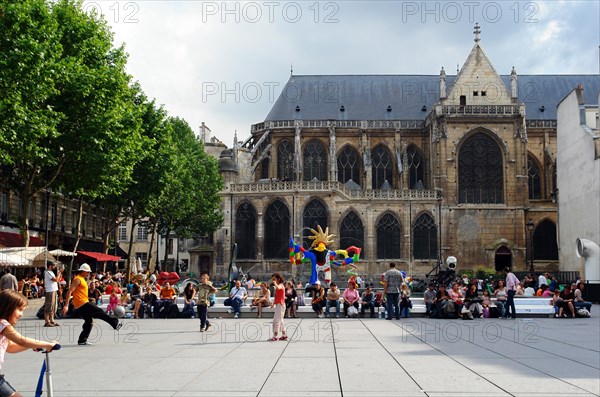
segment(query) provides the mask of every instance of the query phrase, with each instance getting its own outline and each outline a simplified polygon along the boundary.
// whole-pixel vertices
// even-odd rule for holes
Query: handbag
[[[347,310],[347,312],[348,316],[353,317],[357,316],[358,314],[358,309],[354,306],[349,306]]]
[[[224,306],[231,306],[232,301],[231,298],[226,298],[223,303],[224,303]]]

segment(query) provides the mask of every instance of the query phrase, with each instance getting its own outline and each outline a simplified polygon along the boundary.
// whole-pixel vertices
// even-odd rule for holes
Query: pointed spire
[[[293,64],[290,64],[290,76],[293,76]]]
[[[477,43],[481,40],[480,38],[481,28],[480,30],[480,26],[477,22],[474,28],[475,29],[473,33],[475,34],[475,39],[473,40]]]

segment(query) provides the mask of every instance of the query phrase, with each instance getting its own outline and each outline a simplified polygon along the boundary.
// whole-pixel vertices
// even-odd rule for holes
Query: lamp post
[[[530,270],[533,274],[534,270],[534,266],[533,259],[534,259],[533,252],[533,231],[535,226],[532,220],[529,220],[526,224],[527,229],[529,233],[530,249],[529,247],[530,252],[529,253],[530,266]]]

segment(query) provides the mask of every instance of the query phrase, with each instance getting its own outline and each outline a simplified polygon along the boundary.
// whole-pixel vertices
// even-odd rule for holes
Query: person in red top
[[[286,309],[285,298],[285,286],[284,288],[285,281],[280,273],[275,273],[271,276],[274,286],[275,290],[274,307],[273,328],[274,336],[270,339],[271,341],[282,340],[286,340],[287,338],[286,332],[284,324],[284,314]],[[278,332],[281,331],[282,336],[278,339]]]

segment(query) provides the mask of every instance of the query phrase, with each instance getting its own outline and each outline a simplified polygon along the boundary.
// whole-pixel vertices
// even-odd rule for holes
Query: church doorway
[[[507,267],[512,267],[512,254],[510,250],[505,246],[500,246],[495,253],[495,271],[501,271]]]

